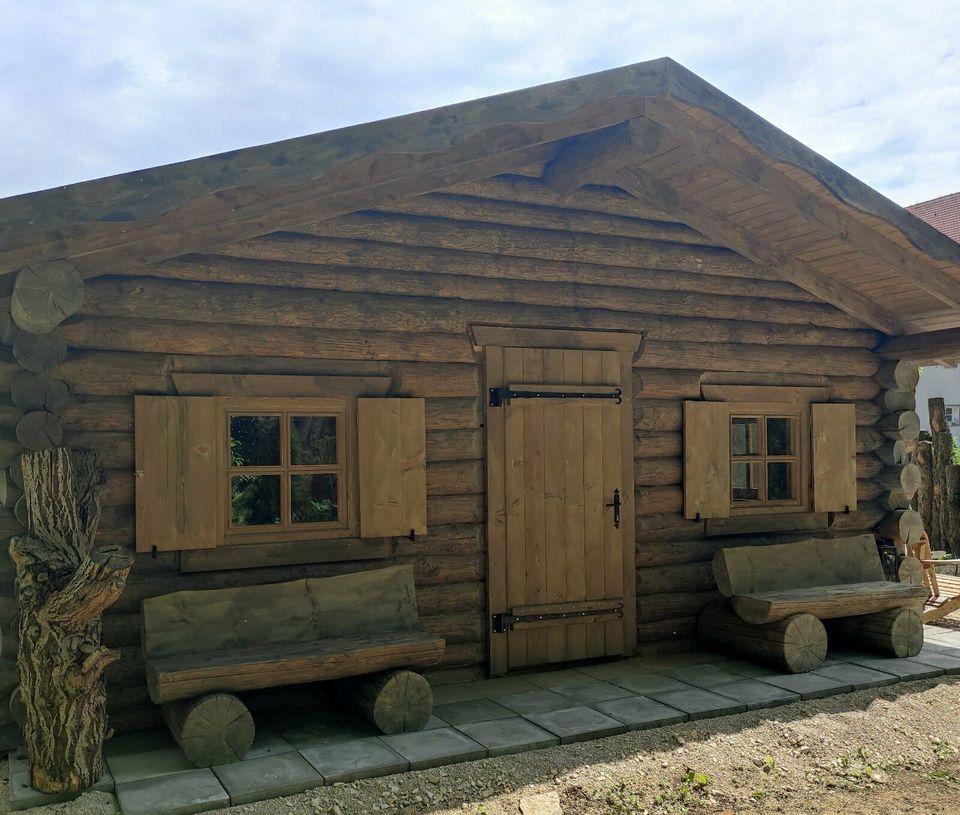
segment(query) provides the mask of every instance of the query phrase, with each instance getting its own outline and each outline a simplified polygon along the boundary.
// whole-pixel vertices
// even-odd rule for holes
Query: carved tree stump
[[[342,696],[385,734],[390,734],[420,730],[427,724],[433,709],[433,693],[428,681],[420,674],[407,670],[397,670],[377,673],[365,676],[341,680],[339,689]]]
[[[101,613],[121,595],[133,560],[121,547],[93,548],[101,507],[102,472],[95,452],[60,448],[23,455],[22,463],[28,534],[11,539],[10,553],[17,572],[16,586],[20,610],[18,672],[26,714],[24,732],[32,786],[45,793],[75,792],[88,788],[100,778],[102,770],[102,747],[107,734],[103,672],[120,654],[101,646]]]

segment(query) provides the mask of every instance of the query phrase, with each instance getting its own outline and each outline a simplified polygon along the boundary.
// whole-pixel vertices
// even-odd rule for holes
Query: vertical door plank
[[[487,406],[485,410],[487,469],[486,495],[487,499],[487,555],[488,615],[504,613],[508,610],[506,577],[508,568],[508,556],[506,544],[506,516],[504,502],[504,408],[491,408]],[[509,667],[507,646],[508,634],[490,634],[489,635],[490,651],[490,672],[494,675],[506,673]],[[498,347],[488,347],[485,351],[486,372],[485,381],[486,390],[503,385],[503,350]]]
[[[545,543],[544,408],[540,399],[521,400],[524,419],[524,492],[525,539],[526,603],[534,605],[546,603]],[[530,666],[547,662],[547,642],[546,629],[534,628],[527,631],[527,659]],[[538,348],[523,349],[523,382],[540,384],[543,379],[543,350]]]
[[[564,412],[567,408],[555,404],[544,408],[544,504],[546,603],[560,603],[566,600],[566,574],[565,551],[566,527],[565,521],[566,503],[564,488]],[[543,368],[543,382],[550,384],[564,384],[564,350],[548,349],[544,351]],[[566,659],[567,626],[561,625],[545,629],[547,634],[547,662],[558,662]]]
[[[634,421],[633,368],[634,356],[633,352],[620,352],[620,385],[625,398],[620,408],[621,449],[622,509],[621,538],[622,542],[622,578],[624,605],[623,633],[625,654],[632,654],[636,649],[637,632],[636,551],[636,511],[633,425]]]
[[[603,504],[613,503],[614,490],[619,490],[622,496],[628,486],[622,482],[622,438],[620,420],[623,412],[620,405],[611,404],[600,409],[602,413],[602,440]],[[624,597],[623,576],[623,549],[622,528],[614,526],[614,508],[604,506],[603,525],[604,575],[604,598]],[[624,648],[623,620],[605,624],[605,655],[622,655]],[[618,384],[620,380],[620,356],[618,352],[604,351],[602,361],[602,384]]]
[[[584,570],[584,547],[583,408],[575,405],[564,406],[563,464],[566,504],[565,525],[567,601],[586,600],[586,578]],[[567,660],[573,660],[586,658],[586,626],[570,624],[567,628]],[[567,350],[564,354],[564,382],[568,384],[583,384],[583,352]]]
[[[504,437],[506,516],[506,545],[509,558],[507,564],[507,607],[526,605],[526,565],[524,487],[524,411],[522,407],[506,403],[503,408],[504,414]],[[505,383],[522,381],[523,372],[522,349],[504,348],[503,353],[503,373]],[[527,665],[526,632],[522,630],[508,632],[509,663],[512,668]]]
[[[604,508],[607,498],[603,491],[603,409],[599,407],[585,407],[583,411],[584,461],[584,564],[587,599],[603,599],[605,589],[604,536]],[[583,384],[597,385],[602,384],[602,351],[583,351]],[[605,636],[604,625],[590,625],[587,631],[587,657],[603,656],[605,650]]]

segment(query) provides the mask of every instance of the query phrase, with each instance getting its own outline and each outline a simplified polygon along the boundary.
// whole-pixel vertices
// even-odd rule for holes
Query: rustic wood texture
[[[238,697],[228,693],[210,693],[196,698],[166,703],[161,708],[164,719],[186,758],[196,767],[207,767],[235,762],[243,759],[252,745],[255,737],[255,727],[253,719],[246,705]]]
[[[423,534],[427,533],[427,500],[426,445],[424,402],[423,398],[391,399],[374,399],[362,398],[357,403],[359,500],[361,536],[369,538]]]
[[[857,505],[856,429],[855,405],[850,404],[812,404],[811,409],[812,458],[813,478],[813,509],[818,512],[841,512],[854,510]]]
[[[383,672],[353,679],[338,684],[341,697],[355,708],[384,734],[390,734],[422,730],[430,719],[433,708],[433,693],[429,682],[420,674],[407,670]]]
[[[908,658],[918,655],[924,642],[923,625],[920,607],[892,609],[876,613],[843,618],[833,621],[830,626],[830,634],[854,648],[866,648],[891,657]]]
[[[21,689],[27,713],[24,731],[32,787],[47,793],[83,790],[98,781],[102,768],[102,747],[108,731],[103,675],[108,666],[119,658],[118,653],[101,645],[101,613],[121,595],[133,559],[118,547],[93,548],[100,517],[100,489],[102,473],[95,453],[58,449],[24,456],[23,471],[29,534],[11,539],[9,552],[17,570],[17,597],[20,608],[20,644],[18,661]]]
[[[70,263],[64,260],[56,260],[24,267],[17,274],[10,305],[12,317],[21,329],[37,334],[44,334],[55,328],[65,319],[77,312],[83,302],[84,294],[83,278],[77,269]]]
[[[822,622],[812,614],[798,614],[765,625],[753,625],[742,620],[731,608],[729,601],[716,601],[705,608],[698,617],[697,636],[702,644],[765,662],[791,673],[800,673],[814,670],[820,666],[826,656],[828,642],[827,633]]]
[[[957,491],[957,479],[953,456],[954,438],[947,422],[943,397],[928,399],[931,445],[931,523],[932,527],[931,542],[938,548],[944,549],[955,555],[960,551],[960,496]]]
[[[730,513],[730,453],[729,408],[723,403],[687,401],[683,405],[684,447],[684,513],[686,518],[727,518]]]

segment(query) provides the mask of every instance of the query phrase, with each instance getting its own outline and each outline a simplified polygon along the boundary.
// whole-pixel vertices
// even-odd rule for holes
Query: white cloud
[[[366,121],[668,55],[903,205],[960,189],[960,6],[953,0],[873,0],[788,2],[567,0],[461,2],[457,0],[358,0],[354,2],[177,0],[0,2],[4,25],[0,33],[0,195],[8,195]]]

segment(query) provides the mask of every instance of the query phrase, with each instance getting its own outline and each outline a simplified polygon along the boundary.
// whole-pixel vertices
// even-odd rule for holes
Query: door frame
[[[623,615],[625,656],[635,653],[637,632],[634,436],[633,365],[642,351],[643,334],[639,332],[565,329],[487,325],[471,325],[469,329],[474,349],[483,363],[483,385],[481,396],[484,409],[486,476],[485,484],[487,563],[486,575],[487,603],[485,622],[488,645],[488,668],[491,676],[507,673],[507,635],[492,632],[492,615],[507,612],[505,511],[503,489],[491,489],[491,485],[503,481],[491,477],[492,468],[503,467],[501,451],[494,450],[493,440],[503,437],[504,410],[489,407],[486,347],[510,347],[616,351],[620,354],[622,401],[621,405],[622,463],[622,521],[624,600]]]

